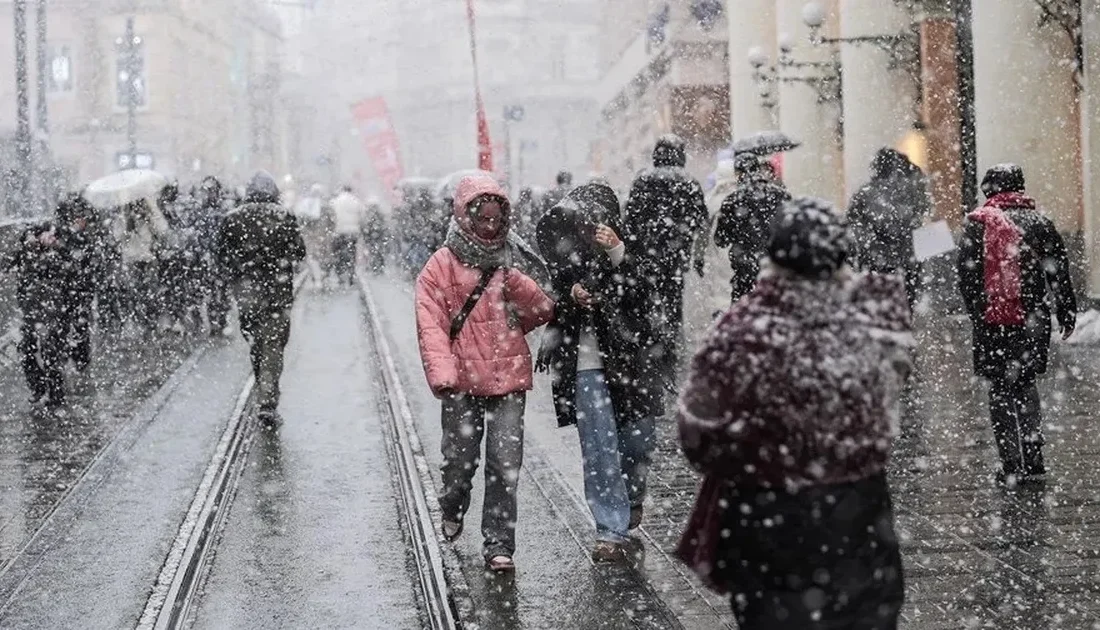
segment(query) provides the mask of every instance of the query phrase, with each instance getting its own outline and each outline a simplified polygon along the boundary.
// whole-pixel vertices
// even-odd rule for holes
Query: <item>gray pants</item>
[[[479,464],[482,438],[486,433],[485,494],[482,519],[485,558],[501,555],[513,556],[515,549],[515,524],[517,520],[517,486],[523,455],[523,422],[526,394],[521,392],[501,397],[482,397],[459,395],[445,399],[442,406],[442,473],[443,491],[440,501],[443,518],[449,521],[462,521],[469,507],[473,480]]]
[[[278,406],[280,395],[279,383],[283,369],[285,347],[289,339],[291,309],[249,309],[249,311],[241,310],[241,331],[250,344],[250,355],[255,381],[256,401],[261,411],[274,412]]]

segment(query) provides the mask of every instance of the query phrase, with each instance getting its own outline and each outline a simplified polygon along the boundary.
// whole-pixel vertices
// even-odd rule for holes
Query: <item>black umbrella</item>
[[[733,144],[732,148],[735,154],[742,153],[751,153],[761,155],[769,155],[789,151],[801,146],[801,142],[792,138],[783,132],[774,130],[758,132],[737,141]]]

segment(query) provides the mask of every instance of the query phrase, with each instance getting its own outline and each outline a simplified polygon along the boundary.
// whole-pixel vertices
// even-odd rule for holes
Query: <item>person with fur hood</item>
[[[912,339],[904,283],[896,276],[855,274],[847,265],[853,242],[845,220],[828,202],[800,197],[785,205],[774,223],[766,248],[767,258],[756,286],[721,318],[695,356],[677,413],[682,448],[689,461],[706,476],[677,554],[714,589],[727,594],[741,630],[828,628],[895,629],[904,594],[901,559],[885,469],[897,429],[901,391],[910,368]]]
[[[453,204],[454,221],[443,246],[433,254],[417,278],[415,296],[416,323],[421,357],[428,385],[442,404],[442,528],[447,540],[459,537],[471,499],[472,482],[480,457],[482,437],[486,438],[485,497],[482,518],[483,551],[487,565],[493,571],[514,571],[517,487],[523,454],[523,423],[526,395],[533,385],[533,361],[525,335],[551,320],[555,305],[533,279],[514,266],[515,248],[508,238],[512,215],[507,195],[493,177],[467,176],[458,183]]]

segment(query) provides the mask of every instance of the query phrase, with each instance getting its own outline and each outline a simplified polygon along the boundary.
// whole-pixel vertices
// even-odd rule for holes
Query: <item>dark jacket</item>
[[[931,211],[932,205],[925,179],[918,169],[900,167],[890,172],[878,173],[854,195],[849,204],[848,217],[856,244],[856,261],[859,268],[868,271],[891,273],[900,271],[915,263],[912,232],[920,227]]]
[[[717,246],[721,248],[729,247],[729,257],[733,271],[731,282],[734,302],[753,288],[760,271],[760,261],[764,255],[772,222],[784,204],[792,197],[782,184],[769,178],[756,178],[739,184],[736,190],[724,200],[719,211],[714,239]]]
[[[897,615],[903,596],[901,565],[885,474],[903,379],[910,363],[909,313],[902,284],[895,276],[852,276],[843,270],[835,278],[812,280],[768,267],[756,287],[718,322],[695,357],[679,406],[678,421],[683,450],[690,462],[706,476],[677,553],[715,590],[733,593],[741,629],[894,627],[886,622]],[[884,614],[882,626],[867,623],[877,614]]]
[[[62,317],[71,304],[72,292],[77,283],[78,261],[73,258],[73,251],[64,231],[51,222],[34,225],[23,232],[14,252],[8,255],[3,262],[4,270],[17,273],[17,300],[26,320],[45,321]],[[55,239],[52,244],[46,245],[39,239],[45,235],[51,236]]]
[[[576,424],[575,398],[579,339],[586,329],[595,335],[617,419],[621,422],[660,415],[663,411],[663,398],[654,351],[658,346],[646,306],[648,302],[639,285],[625,280],[632,275],[629,259],[615,269],[608,255],[599,249],[578,227],[577,214],[587,215],[580,222],[592,227],[602,223],[617,230],[617,212],[594,209],[589,203],[587,212],[580,210],[575,200],[568,199],[545,214],[537,227],[537,240],[549,272],[552,293],[559,297],[554,318],[547,326],[538,362],[539,370],[549,369],[553,376],[553,395],[559,427]],[[580,284],[599,298],[599,304],[590,310],[572,302],[571,291],[574,284]]]
[[[1004,209],[1005,214],[1020,230],[1023,236],[1020,251],[1021,296],[1025,313],[1025,324],[1021,326],[1007,326],[987,324],[984,317],[986,304],[984,273],[984,225],[969,217],[965,222],[957,253],[959,288],[973,327],[973,359],[975,373],[981,377],[995,380],[1009,378],[1026,382],[1046,373],[1052,332],[1051,319],[1052,301],[1056,317],[1062,326],[1071,328],[1075,325],[1077,305],[1071,279],[1066,246],[1051,220],[1036,210],[1021,208]]]
[[[247,203],[229,213],[222,224],[218,241],[218,260],[226,281],[232,286],[243,310],[247,305],[272,310],[289,308],[293,303],[293,285],[296,266],[306,255],[305,246],[295,217],[276,203]]]
[[[702,186],[685,170],[686,156],[682,144],[661,139],[654,152],[654,166],[640,173],[633,183],[623,218],[623,237],[629,251],[647,267],[645,275],[660,285],[665,278],[680,278],[689,267],[694,243],[700,232],[710,224]]]

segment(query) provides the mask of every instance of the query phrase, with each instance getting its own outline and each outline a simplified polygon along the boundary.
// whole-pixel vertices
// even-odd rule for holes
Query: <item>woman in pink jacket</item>
[[[454,222],[443,247],[432,256],[416,280],[416,317],[421,356],[429,387],[442,402],[442,489],[443,534],[451,541],[461,533],[479,460],[482,436],[487,432],[484,506],[482,520],[485,561],[495,571],[514,570],[516,491],[523,452],[523,419],[527,392],[533,387],[533,363],[525,335],[550,320],[554,304],[532,279],[512,266],[512,252],[507,239],[512,211],[503,189],[489,176],[469,176],[460,181],[454,199]]]

